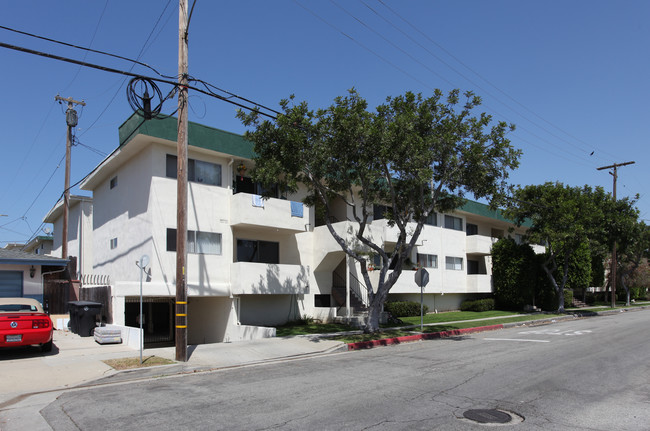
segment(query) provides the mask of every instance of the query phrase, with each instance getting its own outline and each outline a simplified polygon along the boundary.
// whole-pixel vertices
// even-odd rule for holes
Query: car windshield
[[[36,312],[38,311],[36,307],[37,306],[26,304],[0,304],[0,312],[18,312],[23,311]]]

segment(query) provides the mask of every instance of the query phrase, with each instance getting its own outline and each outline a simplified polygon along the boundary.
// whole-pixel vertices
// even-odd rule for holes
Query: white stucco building
[[[190,122],[189,129],[188,251],[187,264],[188,308],[188,342],[192,344],[229,341],[272,335],[275,330],[268,328],[305,315],[326,320],[346,312],[346,297],[353,301],[360,276],[357,265],[347,258],[324,225],[317,220],[314,209],[301,204],[305,194],[283,195],[276,190],[276,198],[259,199],[260,185],[253,183],[245,171],[252,168],[253,146],[240,136]],[[82,189],[92,192],[92,272],[110,276],[113,289],[113,311],[116,324],[137,326],[140,270],[136,263],[144,254],[150,258],[143,289],[144,297],[145,342],[164,342],[173,340],[176,261],[176,118],[146,120],[134,115],[121,126],[119,147],[89,174],[81,185]],[[492,292],[490,250],[494,238],[506,235],[513,225],[482,204],[471,202],[455,213],[433,215],[422,233],[412,260],[426,266],[431,276],[424,299],[431,309],[455,309],[464,298]],[[391,292],[391,298],[418,299],[420,291],[406,270]],[[397,233],[379,218],[372,223],[371,234],[389,249]],[[349,221],[340,221],[334,227],[343,235],[349,235]],[[335,218],[341,220],[351,218],[342,204]],[[370,277],[378,277],[377,270]]]

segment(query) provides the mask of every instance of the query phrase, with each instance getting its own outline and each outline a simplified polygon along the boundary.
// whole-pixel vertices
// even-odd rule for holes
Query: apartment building
[[[290,195],[278,189],[270,190],[273,198],[261,199],[262,187],[249,177],[254,157],[252,144],[238,135],[195,123],[189,123],[187,281],[188,293],[188,343],[193,344],[240,340],[274,335],[273,326],[305,315],[324,320],[354,313],[353,307],[364,302],[359,266],[346,256],[312,208],[302,204],[306,189]],[[83,182],[80,188],[92,192],[92,272],[110,276],[113,289],[113,312],[116,325],[138,326],[141,268],[136,264],[144,254],[150,258],[143,281],[145,342],[171,342],[174,336],[173,319],[176,283],[176,118],[145,120],[134,114],[119,129],[119,147],[95,168]],[[425,290],[425,301],[432,310],[456,309],[464,298],[492,292],[490,250],[495,237],[524,234],[500,215],[480,203],[468,202],[463,208],[451,214],[431,214],[411,260],[429,269],[430,281]],[[391,299],[419,299],[420,289],[406,270],[391,292]],[[398,235],[377,212],[369,232],[389,250]],[[345,237],[353,231],[350,210],[342,203],[334,203],[335,229]],[[372,271],[371,277],[378,277],[378,271]]]

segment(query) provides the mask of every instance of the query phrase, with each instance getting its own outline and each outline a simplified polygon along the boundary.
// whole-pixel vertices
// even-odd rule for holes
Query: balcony
[[[485,274],[468,274],[466,279],[467,293],[492,293],[492,288],[491,275]]]
[[[488,236],[478,235],[472,235],[466,237],[466,254],[491,255],[491,248],[496,239]]]
[[[267,199],[261,199],[259,196],[246,193],[238,193],[230,197],[230,222],[232,226],[243,225],[254,226],[295,231],[306,231],[310,222],[311,209],[298,202],[294,202],[287,200],[273,198]]]
[[[254,294],[303,294],[309,292],[309,266],[286,264],[274,264],[243,262],[231,263],[231,291],[233,295]]]

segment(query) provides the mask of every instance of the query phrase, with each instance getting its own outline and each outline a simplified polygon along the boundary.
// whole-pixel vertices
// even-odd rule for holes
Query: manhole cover
[[[503,424],[508,423],[512,421],[512,416],[509,414],[499,410],[493,409],[475,409],[471,410],[468,410],[463,413],[464,417],[470,420],[481,423],[488,423]]]

